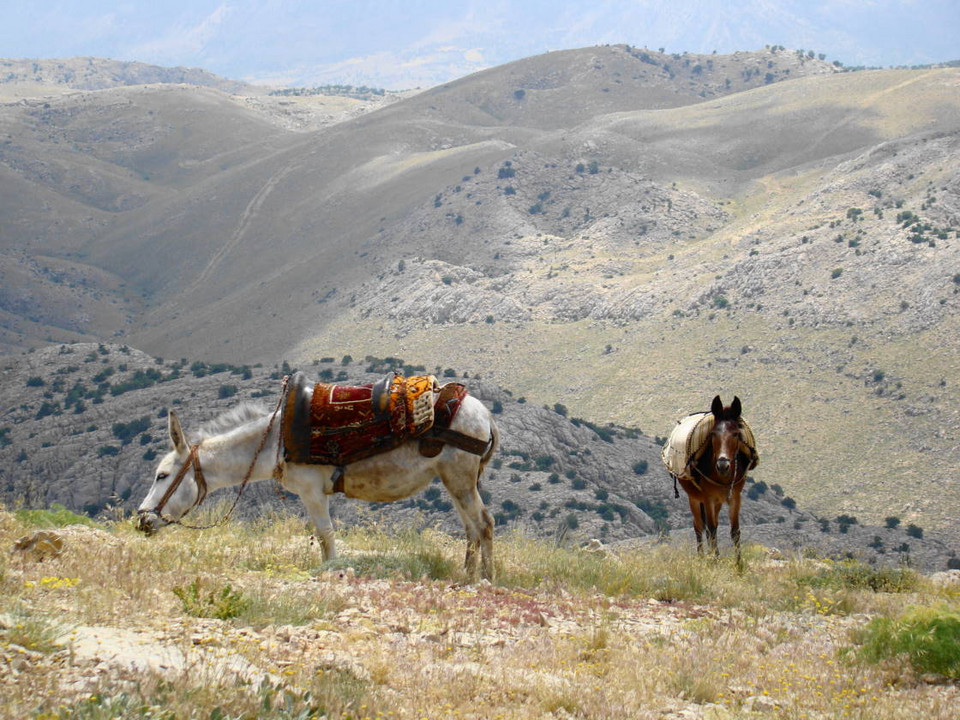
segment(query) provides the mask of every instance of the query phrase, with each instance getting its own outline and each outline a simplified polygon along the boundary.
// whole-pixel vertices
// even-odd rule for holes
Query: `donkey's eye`
[[[160,481],[164,480],[169,477],[169,473],[163,472],[157,474],[156,479],[158,481]]]

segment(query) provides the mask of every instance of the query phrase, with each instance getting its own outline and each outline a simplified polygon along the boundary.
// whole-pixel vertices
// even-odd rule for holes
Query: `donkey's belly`
[[[405,499],[418,492],[430,484],[430,478],[417,478],[415,482],[412,478],[396,478],[384,480],[372,480],[364,478],[347,479],[343,482],[343,494],[348,497],[369,502],[392,502]]]
[[[343,484],[344,494],[349,497],[370,502],[392,502],[406,498],[416,493],[426,487],[434,477],[433,473],[412,474],[388,473],[351,473],[348,467]]]

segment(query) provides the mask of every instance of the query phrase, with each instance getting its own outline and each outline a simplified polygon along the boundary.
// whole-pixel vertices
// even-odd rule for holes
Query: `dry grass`
[[[13,552],[0,555],[0,716],[15,718],[637,718],[682,717],[727,718],[952,718],[959,696],[957,685],[919,674],[904,655],[871,662],[853,648],[871,618],[895,617],[907,606],[957,613],[960,595],[910,571],[894,572],[802,559],[774,560],[760,547],[747,547],[744,573],[729,560],[706,561],[671,547],[655,547],[616,554],[563,549],[516,534],[497,538],[497,584],[466,585],[461,568],[463,541],[436,532],[389,531],[374,525],[341,533],[342,560],[323,567],[301,520],[282,516],[200,532],[171,528],[150,539],[135,534],[128,522],[58,528],[67,545],[61,556],[40,562]],[[0,542],[6,549],[37,526],[14,514],[0,511]],[[207,617],[202,608],[206,597],[223,600],[226,620]],[[91,652],[82,640],[96,634],[124,640]],[[172,589],[193,585],[196,603],[185,603]]]

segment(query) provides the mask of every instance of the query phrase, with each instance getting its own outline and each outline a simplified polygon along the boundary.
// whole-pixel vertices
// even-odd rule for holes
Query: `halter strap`
[[[727,497],[730,498],[734,487],[742,483],[746,480],[746,470],[738,481],[737,476],[739,462],[738,464],[739,451],[734,457],[732,471],[732,479],[730,483],[725,483],[714,480],[700,470],[696,463],[691,464],[692,469],[708,482],[719,487],[727,488]],[[693,484],[697,485],[695,479]]]
[[[195,480],[198,491],[198,496],[187,512],[202,503],[207,494],[207,486],[199,458],[199,448],[201,443],[198,442],[190,446],[188,457],[186,461],[181,467],[174,479],[152,512],[161,517],[163,508],[182,483],[188,470],[193,467]]]

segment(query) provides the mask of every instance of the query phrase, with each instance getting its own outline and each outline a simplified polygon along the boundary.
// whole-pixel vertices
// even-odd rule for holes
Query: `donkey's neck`
[[[211,490],[218,488],[239,484],[245,481],[254,482],[270,478],[276,465],[279,437],[279,422],[275,421],[269,429],[271,414],[250,421],[228,432],[206,438],[201,443],[200,456],[204,473]],[[260,450],[251,469],[251,463]],[[245,477],[250,470],[250,478]]]

